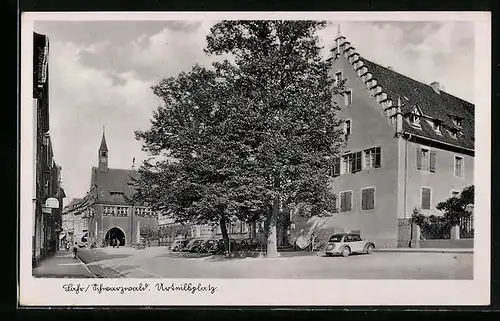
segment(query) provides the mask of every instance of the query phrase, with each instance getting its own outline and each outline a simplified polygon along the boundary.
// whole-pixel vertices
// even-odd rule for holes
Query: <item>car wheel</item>
[[[349,248],[347,247],[345,247],[342,251],[342,255],[343,257],[347,257],[349,256],[351,252]]]
[[[374,246],[370,244],[370,246],[369,244],[366,250],[367,254],[372,254],[374,249]]]

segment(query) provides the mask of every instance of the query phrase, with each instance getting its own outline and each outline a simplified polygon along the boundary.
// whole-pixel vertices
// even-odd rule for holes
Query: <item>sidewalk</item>
[[[468,253],[470,254],[475,252],[473,248],[382,248],[380,249],[375,249],[375,252],[388,252],[411,253],[463,253],[465,254]]]
[[[73,258],[72,252],[60,251],[52,257],[50,257],[42,261],[39,266],[33,269],[33,276],[43,278],[92,278],[94,277],[82,262],[78,259]]]

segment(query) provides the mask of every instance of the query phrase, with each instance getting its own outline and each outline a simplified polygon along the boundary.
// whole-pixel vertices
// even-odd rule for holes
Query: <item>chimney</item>
[[[440,94],[440,86],[439,82],[432,82],[430,85],[437,94]]]

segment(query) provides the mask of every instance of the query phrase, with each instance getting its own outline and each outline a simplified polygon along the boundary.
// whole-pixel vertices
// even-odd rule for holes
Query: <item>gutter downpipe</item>
[[[402,137],[404,138],[406,133],[407,136],[405,140],[405,171],[404,190],[404,218],[407,218],[407,188],[408,168],[408,142],[411,138],[413,134],[402,132]],[[411,222],[411,218],[410,221],[410,236],[409,247],[411,248],[412,243],[413,231],[413,225]]]

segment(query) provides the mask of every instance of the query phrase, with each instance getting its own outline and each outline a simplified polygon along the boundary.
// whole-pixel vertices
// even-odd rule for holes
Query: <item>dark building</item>
[[[36,116],[36,156],[34,209],[33,222],[33,243],[32,260],[33,266],[37,265],[39,261],[58,250],[58,240],[61,229],[62,221],[61,215],[64,192],[61,185],[61,167],[56,164],[53,157],[53,151],[49,131],[49,83],[48,78],[49,72],[48,61],[49,43],[46,36],[34,33],[34,48],[33,57],[34,61],[33,76],[33,99]],[[48,199],[51,204],[46,204]]]
[[[128,201],[134,193],[134,189],[131,185],[133,178],[137,178],[138,172],[133,169],[121,169],[109,168],[108,162],[109,158],[109,153],[104,132],[98,152],[98,167],[93,167],[91,174],[91,185],[83,204],[86,208],[86,214],[89,240],[90,244],[95,242],[97,246],[108,245],[114,239],[119,240],[121,246],[128,246],[132,244],[140,242],[140,233],[141,227],[148,226],[156,229],[158,225],[158,215],[153,212],[149,207],[138,204],[132,205]]]

